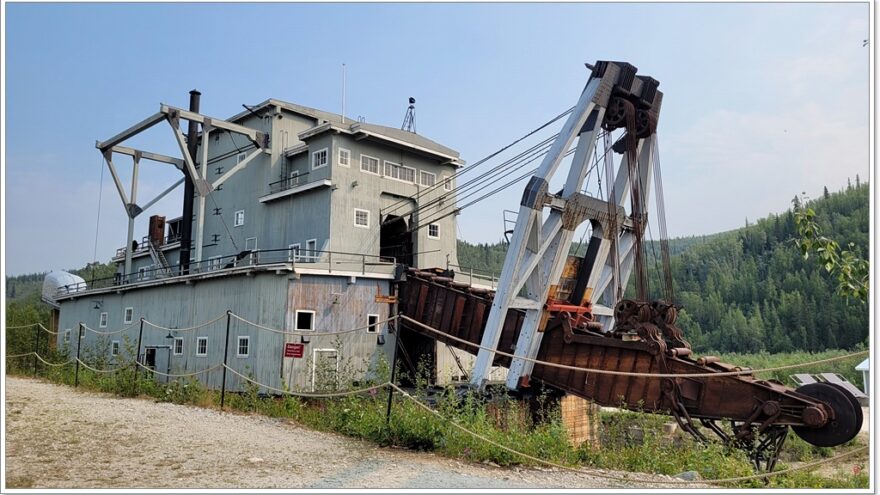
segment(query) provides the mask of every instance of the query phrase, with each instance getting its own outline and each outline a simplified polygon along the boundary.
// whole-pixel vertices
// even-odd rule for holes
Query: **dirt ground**
[[[309,430],[288,421],[136,399],[124,399],[23,378],[6,378],[6,479],[8,488],[423,488],[534,488],[671,487],[654,483],[669,477],[628,474],[635,481],[625,483],[560,470],[539,468],[504,468],[458,461],[430,454],[383,448],[338,435]],[[608,471],[611,475],[628,476]]]

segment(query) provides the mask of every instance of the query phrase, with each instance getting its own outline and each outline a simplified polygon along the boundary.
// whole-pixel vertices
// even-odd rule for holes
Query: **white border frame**
[[[172,355],[177,356],[183,355],[184,347],[184,337],[174,337],[172,344]],[[180,352],[177,352],[177,343],[180,342]]]
[[[198,336],[196,339],[196,345],[194,355],[197,357],[206,357],[208,354],[208,336]],[[205,341],[205,349],[204,353],[199,353],[199,344],[201,341]]]
[[[381,319],[379,314],[374,314],[368,313],[367,316],[368,322],[367,320],[367,325],[366,333],[371,334],[380,334],[381,330],[379,322]],[[370,331],[370,317],[375,317],[377,322],[373,324],[375,327],[375,331]]]
[[[368,229],[370,228],[371,212],[368,210],[358,208],[354,208],[353,223],[354,227],[359,228]],[[366,213],[366,225],[362,225],[357,223],[358,214],[359,212]]]
[[[314,151],[310,155],[310,165],[312,171],[318,169],[323,168],[329,165],[330,159],[329,150],[327,147]],[[323,152],[325,155],[325,162],[321,165],[315,166],[315,156]]]
[[[316,319],[316,311],[312,310],[304,310],[296,309],[294,315],[294,319],[293,323],[294,331],[298,332],[302,332],[306,331],[315,333]],[[312,329],[302,329],[298,328],[298,315],[301,313],[310,313],[312,316]]]
[[[360,171],[368,174],[377,176],[382,177],[383,170],[382,167],[382,161],[378,158],[364,154],[360,155],[359,163]],[[365,158],[375,160],[376,164],[377,172],[368,171],[363,168],[363,161]]]
[[[288,246],[288,262],[299,262],[302,255],[302,249],[300,243],[293,243]],[[293,249],[296,248],[296,255],[293,254]]]
[[[423,170],[417,170],[419,184],[424,187],[431,187],[437,184],[437,173],[430,172]],[[433,177],[434,183],[432,184],[427,184],[422,181],[422,174],[429,175]]]
[[[236,227],[240,227],[244,225],[245,221],[245,210],[243,209],[241,210],[236,210],[234,213],[233,222],[233,226]],[[238,222],[239,214],[241,214],[241,221],[240,223]]]
[[[106,328],[108,324],[109,318],[109,313],[105,311],[105,312],[100,313],[99,318],[99,328]]]
[[[427,228],[427,230],[426,228],[427,238],[432,239],[440,239],[441,233],[440,224],[435,222],[436,223],[430,223]],[[435,226],[437,230],[437,235],[431,235],[431,226]]]
[[[335,353],[336,362],[335,373],[336,382],[338,383],[339,354],[338,350],[334,348],[317,348],[313,349],[312,364],[312,376],[311,391],[314,392],[315,390],[316,373],[317,361],[317,353],[322,352],[331,352]]]
[[[315,238],[306,240],[306,247],[305,252],[307,253],[304,257],[307,262],[316,262],[319,258],[317,247],[317,238]],[[308,247],[310,242],[312,242],[315,248],[311,250]]]
[[[250,349],[251,348],[250,343],[250,335],[243,335],[237,337],[236,342],[236,358],[248,358]],[[243,354],[240,353],[241,341],[247,341],[247,353]]]
[[[339,147],[337,150],[337,164],[342,167],[349,168],[351,167],[352,158],[352,154],[350,149]],[[342,164],[342,156],[343,152],[347,153],[348,157],[348,164]]]
[[[118,340],[115,340],[111,341],[111,347],[110,351],[111,357],[117,357],[119,356],[120,346],[120,341]]]
[[[129,324],[133,323],[133,307],[126,307],[123,312],[123,324]],[[129,313],[130,310],[130,315]]]

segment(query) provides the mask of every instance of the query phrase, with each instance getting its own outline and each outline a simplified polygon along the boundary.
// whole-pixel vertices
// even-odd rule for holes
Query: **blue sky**
[[[471,164],[574,104],[587,79],[583,63],[603,59],[628,61],[658,80],[665,95],[659,130],[668,226],[671,236],[718,232],[787,208],[792,197],[803,191],[816,197],[825,185],[836,191],[858,173],[864,180],[869,175],[869,49],[861,44],[869,35],[869,4],[79,4],[5,4],[6,147],[4,151],[5,174],[6,269],[11,274],[81,266],[92,259],[99,195],[102,201],[97,258],[105,262],[125,240],[125,216],[108,173],[100,189],[101,159],[93,145],[156,111],[160,102],[185,107],[190,88],[202,90],[202,114],[225,118],[270,97],[336,112],[341,111],[341,63],[347,66],[347,115],[390,126],[401,125],[408,96],[416,96],[418,133],[458,150]],[[476,242],[496,242],[502,235],[501,210],[517,207],[522,187],[514,187],[459,216],[459,237]],[[177,180],[173,168],[142,167],[142,199]],[[132,143],[154,151],[174,153],[173,141],[163,125]],[[179,215],[180,194],[158,203],[151,212]]]

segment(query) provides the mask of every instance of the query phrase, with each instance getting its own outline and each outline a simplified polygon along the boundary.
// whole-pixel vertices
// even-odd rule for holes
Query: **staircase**
[[[150,254],[154,264],[160,269],[156,272],[158,276],[166,277],[172,275],[172,269],[161,249],[159,249],[153,240],[149,238],[148,242]]]

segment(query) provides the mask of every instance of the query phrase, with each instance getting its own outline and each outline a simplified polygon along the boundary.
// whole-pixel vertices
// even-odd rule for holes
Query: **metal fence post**
[[[137,346],[135,358],[134,375],[135,383],[137,386],[139,375],[139,368],[141,345],[142,341],[142,337],[144,322],[144,318],[141,316],[140,321],[139,330],[137,342]]]
[[[34,344],[33,370],[33,377],[36,378],[37,374],[37,362],[38,364],[37,356],[39,348],[39,333],[40,327],[38,323],[35,327]]]
[[[226,332],[226,336],[224,352],[223,369],[223,374],[221,390],[221,405],[220,403],[221,410],[224,408],[225,402],[226,382],[227,378],[227,366],[229,337],[231,320],[231,310],[227,310]]]
[[[83,327],[83,323],[81,321],[78,326],[77,343],[76,363],[75,376],[75,388],[79,387],[78,386],[78,381],[80,365],[80,353],[81,343],[84,337]]]

